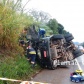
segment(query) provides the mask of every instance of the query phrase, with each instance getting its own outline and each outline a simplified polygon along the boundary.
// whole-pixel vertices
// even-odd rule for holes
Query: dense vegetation
[[[0,3],[0,77],[4,77],[17,79],[28,80],[31,74],[32,76],[34,72],[35,74],[36,72],[37,71],[39,67],[38,66],[34,69],[36,70],[31,69],[31,66],[26,59],[24,55],[23,57],[23,50],[18,44],[19,36],[21,32],[24,28],[29,26],[33,24],[34,22],[33,18],[25,13],[22,12],[21,7],[21,0],[17,0],[15,3],[13,0],[9,1],[11,0],[1,0]],[[0,84],[12,84],[11,82],[1,81],[0,79]]]
[[[63,33],[67,31],[64,30],[64,28],[60,23],[60,26],[56,19],[50,19],[51,17],[46,13],[42,11],[31,10],[31,13],[30,14],[24,13],[24,8],[25,6],[20,5],[22,4],[21,0],[16,0],[16,3],[15,0],[0,0],[0,77],[5,77],[9,78],[20,79],[24,80],[29,79],[31,75],[34,75],[32,74],[37,72],[40,68],[38,65],[35,69],[36,70],[31,69],[31,67],[30,65],[27,61],[24,55],[23,54],[23,48],[18,45],[18,41],[21,33],[24,29],[25,28],[29,29],[28,28],[32,25],[35,25],[37,29],[38,32],[38,28],[45,28],[46,32],[47,31],[46,35],[50,35],[54,33],[55,34],[65,34]],[[0,84],[13,84],[10,82],[0,81]],[[25,34],[27,33],[22,33]]]

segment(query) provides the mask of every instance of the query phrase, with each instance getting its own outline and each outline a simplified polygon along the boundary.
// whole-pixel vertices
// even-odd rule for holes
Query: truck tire
[[[70,33],[66,34],[63,36],[66,38],[72,37],[74,36]]]
[[[67,42],[68,42],[74,39],[74,37],[70,36],[72,37],[65,38]]]
[[[76,58],[84,54],[81,52],[79,53],[74,55],[74,58]]]
[[[81,51],[80,49],[77,49],[73,51],[74,56],[75,55],[82,52]]]
[[[73,55],[75,59],[76,58],[84,54],[80,51],[82,50],[76,49],[77,50],[73,51]]]
[[[64,37],[62,35],[58,34],[59,35],[54,35],[50,38],[53,40],[59,39],[63,39]]]

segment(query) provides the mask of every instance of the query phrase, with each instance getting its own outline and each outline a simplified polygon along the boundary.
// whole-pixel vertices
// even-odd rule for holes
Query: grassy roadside
[[[4,58],[0,56],[0,77],[4,77],[13,79],[22,80],[27,80],[25,81],[30,80],[31,77],[35,74],[41,70],[40,66],[37,65],[34,69],[32,69],[30,64],[29,63],[26,59],[25,56],[20,56],[8,57],[4,57]],[[0,84],[20,84],[18,83],[5,81],[1,81],[0,79]]]

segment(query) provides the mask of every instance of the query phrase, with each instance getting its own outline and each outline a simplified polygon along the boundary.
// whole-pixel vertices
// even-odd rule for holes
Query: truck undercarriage
[[[69,61],[70,61],[83,54],[79,49],[77,49],[72,41],[73,37],[70,39],[68,40],[70,41],[66,41],[65,37],[61,35],[54,35],[49,37],[45,37],[39,40],[41,41],[37,41],[39,42],[37,43],[35,49],[36,47],[37,57],[37,58],[41,66],[42,67],[46,67],[50,69],[55,69],[57,66],[58,65],[62,62]]]

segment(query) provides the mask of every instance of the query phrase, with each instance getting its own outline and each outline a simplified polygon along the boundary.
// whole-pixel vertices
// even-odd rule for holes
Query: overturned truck
[[[36,51],[36,60],[40,65],[42,68],[48,67],[46,68],[50,69],[56,69],[57,65],[58,67],[58,62],[60,63],[66,61],[70,61],[82,55],[83,53],[77,48],[75,46],[72,40],[74,39],[73,35],[70,33],[68,33],[64,35],[58,34],[45,37],[44,36],[43,34],[45,33],[44,30],[40,30],[39,36],[40,35],[39,37],[37,33],[37,36],[38,37],[34,37],[36,34],[33,30],[33,32],[30,33],[32,33],[30,41],[32,44],[32,45]],[[40,39],[41,34],[42,36]],[[35,35],[33,35],[34,33]]]

